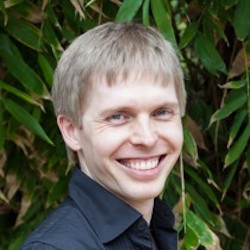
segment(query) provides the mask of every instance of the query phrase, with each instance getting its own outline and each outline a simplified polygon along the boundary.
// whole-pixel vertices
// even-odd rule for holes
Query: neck
[[[129,202],[130,205],[142,214],[144,219],[147,221],[148,225],[150,224],[151,219],[153,211],[154,201],[154,199],[148,199],[150,200],[139,201],[135,201]]]

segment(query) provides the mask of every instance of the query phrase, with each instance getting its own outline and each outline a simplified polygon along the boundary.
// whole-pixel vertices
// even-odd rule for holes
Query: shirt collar
[[[156,198],[154,202],[154,207],[151,222],[151,227],[157,228],[172,229],[173,229],[174,225],[175,219],[174,215],[171,209],[166,202],[164,202],[158,198]]]
[[[69,184],[69,195],[77,204],[79,208],[96,232],[103,243],[106,243],[114,239],[122,233],[128,228],[137,220],[143,216],[141,214],[126,203],[114,195],[97,183],[84,174],[77,166],[73,172],[71,180]]]

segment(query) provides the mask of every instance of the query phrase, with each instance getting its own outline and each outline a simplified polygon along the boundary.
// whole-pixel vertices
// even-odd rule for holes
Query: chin
[[[149,200],[153,199],[157,197],[161,194],[164,187],[164,185],[157,185],[157,184],[153,186],[146,183],[144,183],[146,184],[142,186],[144,187],[135,187],[133,193],[132,191],[132,195],[130,195],[130,199],[134,200],[135,201],[145,200]]]

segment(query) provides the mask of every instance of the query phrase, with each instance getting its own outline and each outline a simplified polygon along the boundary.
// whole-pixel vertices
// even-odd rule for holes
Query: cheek
[[[126,128],[121,128],[115,127],[117,128],[111,128],[101,133],[95,135],[92,139],[92,146],[94,150],[99,152],[99,154],[106,155],[110,155],[114,154],[117,150],[119,150],[122,145],[128,140],[129,136],[129,130]]]
[[[183,142],[183,133],[182,124],[180,123],[173,123],[175,124],[162,125],[159,129],[161,136],[171,144],[174,149],[176,149],[181,150]]]

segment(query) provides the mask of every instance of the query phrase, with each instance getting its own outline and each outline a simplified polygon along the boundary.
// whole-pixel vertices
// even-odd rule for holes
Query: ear
[[[81,149],[81,144],[80,146],[77,134],[78,136],[78,128],[76,124],[72,122],[72,121],[69,117],[62,115],[58,115],[57,119],[57,123],[62,135],[64,140],[68,147],[72,149],[73,151],[77,151]]]

